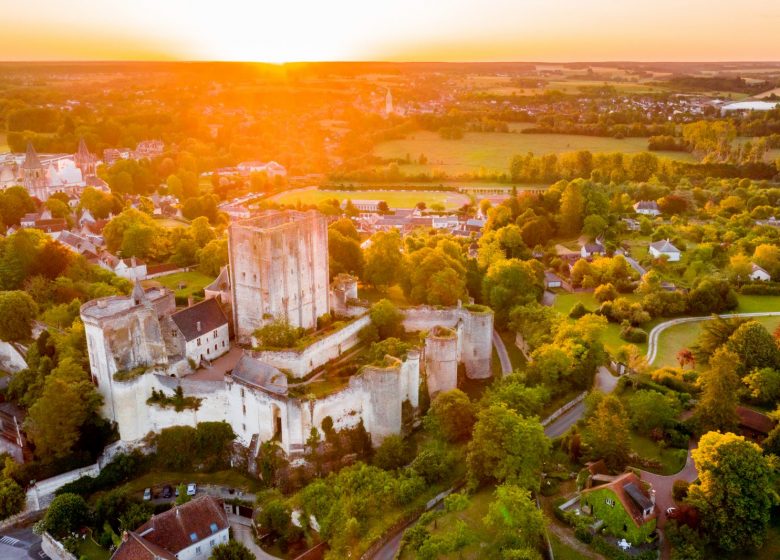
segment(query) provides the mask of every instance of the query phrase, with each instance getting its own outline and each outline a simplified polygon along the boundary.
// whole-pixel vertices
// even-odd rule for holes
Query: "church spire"
[[[134,283],[132,294],[132,298],[135,305],[138,305],[142,303],[147,303],[148,300],[146,296],[145,291],[141,285],[141,283],[136,279]]]
[[[40,160],[33,146],[32,142],[28,142],[24,164],[21,166],[25,169],[37,169],[42,168]]]

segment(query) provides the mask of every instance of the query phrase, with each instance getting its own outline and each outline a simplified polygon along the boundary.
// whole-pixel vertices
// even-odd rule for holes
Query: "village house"
[[[649,244],[649,253],[654,258],[658,258],[665,256],[669,262],[678,262],[681,257],[681,251],[674,246],[668,239],[659,241]]]
[[[649,484],[643,483],[636,474],[630,472],[621,475],[604,484],[583,490],[580,496],[581,510],[603,522],[607,531],[614,536],[625,539],[635,546],[646,542],[656,527],[657,514],[655,504],[655,492]]]
[[[228,320],[216,298],[211,298],[170,315],[177,331],[176,336],[181,338],[184,342],[185,357],[193,362],[212,361],[230,350]]]
[[[633,205],[634,211],[638,214],[650,216],[654,217],[660,215],[661,213],[657,203],[654,201],[639,201]]]
[[[554,273],[549,271],[545,271],[544,276],[544,284],[546,289],[554,289],[562,287],[562,280],[559,276]]]
[[[175,506],[171,509],[154,516],[134,531],[123,532],[121,543],[110,560],[205,560],[211,557],[214,547],[229,542],[229,522],[222,501],[210,496],[200,496],[184,504]]]
[[[580,256],[587,259],[603,255],[606,253],[605,247],[603,245],[600,241],[597,240],[592,242],[587,242],[581,243]]]
[[[771,281],[771,275],[763,268],[754,263],[751,263],[751,272],[749,278],[753,281]]]

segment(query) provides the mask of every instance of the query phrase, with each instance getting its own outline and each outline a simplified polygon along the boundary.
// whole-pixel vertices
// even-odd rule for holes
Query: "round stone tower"
[[[458,341],[456,332],[448,328],[438,326],[431,330],[425,340],[425,368],[429,395],[433,397],[440,392],[457,388],[458,352]]]
[[[491,377],[492,373],[491,367],[493,322],[494,316],[493,312],[489,307],[478,305],[466,305],[461,308],[461,360],[464,364],[468,379],[483,379]]]

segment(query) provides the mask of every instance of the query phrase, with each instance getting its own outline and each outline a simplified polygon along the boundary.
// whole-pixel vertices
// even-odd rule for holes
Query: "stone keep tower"
[[[308,212],[290,211],[269,211],[257,217],[231,225],[229,229],[229,260],[235,329],[239,343],[249,343],[253,332],[274,318],[285,317],[292,325],[309,329],[316,327],[318,317],[329,312],[328,251],[327,222],[324,216],[313,210]]]

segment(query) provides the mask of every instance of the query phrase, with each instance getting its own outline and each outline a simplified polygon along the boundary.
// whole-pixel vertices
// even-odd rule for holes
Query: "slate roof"
[[[283,395],[287,393],[287,378],[281,371],[274,367],[245,354],[241,358],[232,371],[232,378],[249,385],[269,391],[273,393]]]
[[[658,211],[659,209],[658,205],[656,201],[651,201],[643,200],[638,202],[633,205],[636,210],[653,210]]]
[[[227,324],[227,319],[217,300],[213,298],[203,301],[185,309],[172,314],[172,319],[184,336],[187,341],[193,340],[222,326]]]
[[[742,427],[765,435],[772,431],[776,424],[771,418],[759,412],[738,405],[737,409],[737,413],[739,417],[739,425]]]
[[[160,558],[167,560],[176,558],[176,554],[198,542],[207,539],[216,533],[229,527],[228,519],[221,500],[210,496],[201,496],[153,517],[135,531],[128,533],[128,537],[112,556],[112,560],[142,560]]]
[[[668,239],[659,241],[650,244],[650,247],[661,253],[680,253],[679,249],[672,245]]]

